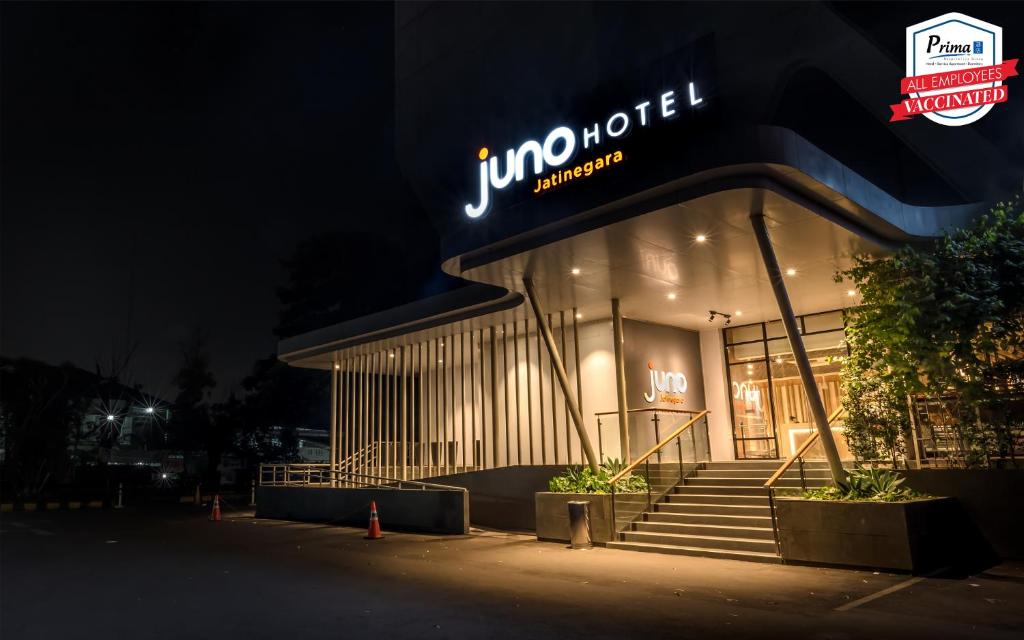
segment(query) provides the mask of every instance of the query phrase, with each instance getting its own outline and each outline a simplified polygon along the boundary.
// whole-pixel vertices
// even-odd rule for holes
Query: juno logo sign
[[[492,155],[488,147],[481,148],[477,154],[479,182],[477,204],[467,203],[464,207],[464,214],[470,218],[478,218],[489,210],[492,199],[492,190],[498,191],[525,180],[530,176],[541,176],[572,161],[580,150],[593,152],[601,145],[624,138],[636,128],[647,128],[657,122],[674,119],[685,103],[693,109],[704,102],[694,82],[688,82],[686,96],[679,96],[675,90],[664,91],[654,99],[647,99],[633,106],[613,113],[603,122],[596,122],[577,131],[568,126],[556,126],[541,139],[527,140],[501,154]],[[555,171],[550,175],[536,180],[535,194],[543,193],[552,187],[583,176],[588,178],[593,171],[622,161],[624,157],[620,149],[596,155],[590,161],[566,171]]]
[[[672,403],[683,403],[682,395],[687,391],[688,385],[685,374],[681,372],[661,371],[654,368],[653,362],[648,361],[648,366],[650,373],[650,391],[643,394],[645,401],[651,403],[658,401]]]

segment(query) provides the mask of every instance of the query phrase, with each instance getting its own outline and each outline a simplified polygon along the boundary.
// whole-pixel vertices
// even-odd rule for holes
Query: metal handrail
[[[404,480],[393,478],[348,472],[335,471],[333,475],[338,475],[346,477],[369,478],[374,480],[386,482],[387,486],[383,484],[363,483],[369,486],[375,486],[381,488],[392,488],[392,485],[398,485],[393,488],[402,489],[402,485],[410,485],[418,487],[424,490],[430,489],[467,491],[466,487],[460,487],[452,485],[409,480]]]
[[[646,408],[641,408],[639,409],[628,409],[625,413],[641,413],[645,412],[656,413],[678,413],[694,415],[700,413],[700,412],[692,410],[676,409]],[[598,412],[594,413],[595,416],[612,415],[618,415],[619,411],[608,411],[606,412]]]
[[[782,558],[781,541],[779,535],[778,522],[776,510],[775,485],[780,478],[786,473],[795,462],[799,461],[801,489],[806,490],[803,456],[806,452],[817,440],[819,432],[815,429],[804,443],[773,473],[763,486],[767,490],[772,528],[778,555]],[[830,429],[832,424],[844,411],[843,407],[839,407],[828,416],[826,423]]]
[[[695,414],[693,418],[675,430],[667,437],[653,447],[617,474],[611,478],[610,483],[613,487],[616,482],[633,471],[637,467],[670,442],[675,439],[688,428],[690,428],[702,418],[710,413],[707,409]]]
[[[326,484],[333,480],[337,482],[346,482],[388,489],[393,488],[402,489],[403,485],[410,485],[424,490],[431,489],[468,491],[464,487],[386,477],[338,470],[326,469],[330,465],[291,464],[260,464],[260,485],[275,486],[283,485],[288,486],[313,484],[315,475],[316,484]],[[290,474],[300,474],[300,480],[290,480]],[[268,472],[272,475],[269,481],[264,478]],[[276,476],[281,472],[283,479],[279,481]],[[377,482],[365,482],[359,479],[369,479]]]
[[[804,442],[770,477],[764,484],[763,488],[772,489],[777,482],[790,468],[796,461],[802,458],[804,454],[817,440],[820,435],[818,431],[814,430],[811,434]],[[832,414],[828,416],[827,423],[831,428],[832,423],[844,412],[844,407],[838,407]]]

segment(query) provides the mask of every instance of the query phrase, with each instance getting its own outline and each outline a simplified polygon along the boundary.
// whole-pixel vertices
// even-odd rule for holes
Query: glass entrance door
[[[735,452],[738,459],[776,458],[790,456],[810,434],[814,428],[806,395],[781,321],[775,321],[724,329],[734,433]],[[818,388],[828,414],[841,405],[840,359],[849,353],[844,340],[842,311],[834,311],[798,317],[798,322]],[[842,458],[850,457],[844,438],[835,437]]]
[[[725,330],[726,352],[733,424],[733,434],[736,458],[741,459],[778,458],[778,446],[770,393],[771,383],[764,324],[760,323]]]

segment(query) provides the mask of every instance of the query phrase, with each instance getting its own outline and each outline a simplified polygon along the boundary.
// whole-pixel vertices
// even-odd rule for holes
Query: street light
[[[108,414],[106,418],[106,419],[108,422],[112,422],[115,420],[115,416],[112,414]]]

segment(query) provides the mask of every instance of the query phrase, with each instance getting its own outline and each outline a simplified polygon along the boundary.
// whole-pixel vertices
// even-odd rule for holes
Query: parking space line
[[[834,611],[840,612],[847,611],[885,596],[896,592],[918,583],[928,578],[936,575],[946,570],[946,568],[942,568],[922,576],[914,577],[858,599],[836,607]]]

